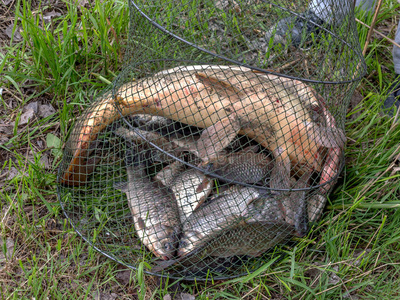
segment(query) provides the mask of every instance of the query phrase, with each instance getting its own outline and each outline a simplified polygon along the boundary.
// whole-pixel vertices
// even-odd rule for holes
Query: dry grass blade
[[[365,56],[370,39],[373,31],[380,8],[381,8],[382,0],[378,0],[378,1],[373,18],[371,25],[369,29],[366,41],[362,52],[364,56]]]
[[[388,41],[392,44],[400,48],[400,44],[399,44],[395,41],[374,28],[372,28],[374,32],[382,37]],[[369,29],[371,29],[371,26],[368,25],[357,18],[355,20],[359,23],[368,28]]]

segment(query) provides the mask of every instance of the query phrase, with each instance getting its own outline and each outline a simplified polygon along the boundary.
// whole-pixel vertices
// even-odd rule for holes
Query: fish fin
[[[163,168],[162,170],[158,172],[154,178],[156,180],[162,183],[164,186],[171,187],[171,185],[184,166],[184,164],[179,161],[176,161]]]
[[[155,272],[159,272],[164,270],[173,265],[177,264],[180,260],[178,259],[169,259],[171,260],[163,261],[165,260],[155,262],[156,265],[151,268],[151,271]]]
[[[123,192],[127,192],[128,190],[128,182],[115,182],[113,185],[114,188]]]
[[[200,183],[196,189],[196,193],[199,193],[203,191],[209,183],[212,180],[210,179],[206,177],[205,177],[201,183]]]
[[[194,75],[204,84],[204,85],[210,87],[216,91],[216,93],[224,97],[233,98],[236,100],[230,102],[235,102],[239,100],[239,98],[245,96],[245,92],[241,91],[235,87],[230,83],[227,81],[219,79],[215,77],[209,76],[204,73],[200,72],[199,72]]]
[[[224,118],[219,121],[213,125],[205,129],[196,143],[196,147],[200,158],[204,161],[208,161],[212,158],[215,158],[224,148],[228,146],[231,142],[237,135],[241,127],[239,120],[235,114],[231,114],[231,115]]]
[[[139,230],[143,230],[145,228],[145,224],[144,220],[140,217],[138,217],[137,222],[137,223]]]
[[[257,153],[259,150],[259,146],[257,145],[250,145],[252,146],[248,146],[239,152],[244,152]]]
[[[270,186],[273,189],[290,189],[290,170],[291,166],[289,157],[288,156],[284,157],[275,154],[275,164],[271,171]]]
[[[343,149],[344,145],[346,141],[346,136],[342,129],[335,127],[322,127],[318,126],[314,123],[307,124],[307,133],[308,137],[316,142],[320,146],[328,148],[339,148]]]
[[[133,137],[135,136],[135,132],[126,128],[122,127],[118,127],[114,132],[117,136],[121,137],[127,140],[134,140]]]
[[[194,207],[193,212],[195,211],[202,206],[206,199],[206,197],[202,197],[204,198],[199,201],[198,202],[196,206]]]
[[[196,143],[197,141],[192,138],[187,137],[185,138],[178,139],[172,138],[171,141],[177,146],[184,151],[195,152],[196,150]],[[196,152],[195,155],[197,154]]]

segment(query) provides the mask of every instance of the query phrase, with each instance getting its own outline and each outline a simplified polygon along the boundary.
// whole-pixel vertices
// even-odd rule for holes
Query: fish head
[[[148,234],[148,248],[158,257],[164,260],[169,260],[174,258],[177,249],[178,243],[178,230],[173,227],[160,224],[159,226],[155,226],[153,234]]]
[[[182,237],[179,243],[178,256],[181,257],[185,256],[195,250],[196,246],[201,240],[204,236],[195,231],[186,231]]]

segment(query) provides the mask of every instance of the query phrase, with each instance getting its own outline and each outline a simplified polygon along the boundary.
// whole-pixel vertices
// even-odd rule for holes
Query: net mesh
[[[310,227],[320,219],[329,193],[342,170],[345,144],[344,122],[350,98],[365,69],[357,38],[351,1],[339,5],[330,0],[330,13],[323,20],[318,7],[310,8],[306,1],[248,1],[223,0],[219,1],[131,1],[131,25],[126,64],[110,90],[98,97],[76,122],[65,147],[63,159],[59,169],[59,198],[64,212],[77,232],[96,249],[109,257],[134,269],[144,260],[148,274],[198,280],[230,278],[254,271],[266,261],[276,258],[293,238],[306,235]]]

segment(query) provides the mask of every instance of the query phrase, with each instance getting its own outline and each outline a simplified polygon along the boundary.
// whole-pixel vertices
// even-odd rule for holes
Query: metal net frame
[[[335,16],[324,22],[308,9],[306,1],[276,1],[200,1],[131,1],[131,29],[126,64],[110,90],[98,97],[76,122],[67,142],[58,176],[58,194],[64,214],[83,239],[104,255],[133,269],[144,261],[146,273],[170,278],[192,280],[225,279],[244,275],[254,271],[267,261],[279,258],[293,238],[305,236],[311,226],[319,221],[329,194],[343,168],[345,138],[344,123],[350,97],[366,69],[358,41],[351,2],[335,7],[336,1],[330,0]]]

